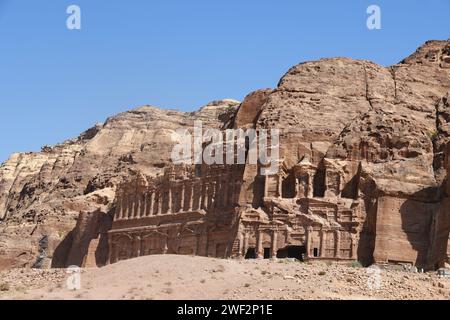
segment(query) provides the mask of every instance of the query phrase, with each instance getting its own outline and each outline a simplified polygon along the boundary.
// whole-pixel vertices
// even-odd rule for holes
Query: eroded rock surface
[[[277,88],[260,90],[248,95],[241,104],[233,100],[214,101],[193,114],[146,106],[117,115],[83,133],[79,138],[54,147],[46,147],[39,153],[13,155],[0,169],[0,267],[43,265],[64,266],[70,263],[87,266],[100,265],[142,255],[166,253],[224,257],[295,257],[303,259],[359,260],[366,265],[376,262],[410,263],[421,268],[433,269],[449,262],[449,237],[450,224],[448,190],[450,59],[450,41],[429,41],[400,63],[390,67],[382,67],[368,61],[334,58],[302,63],[292,68],[281,79]],[[192,129],[195,120],[202,121],[205,128],[228,129],[235,128],[280,129],[280,170],[276,175],[262,176],[258,165],[174,166],[170,159],[172,148],[180,140],[174,132],[180,128]]]

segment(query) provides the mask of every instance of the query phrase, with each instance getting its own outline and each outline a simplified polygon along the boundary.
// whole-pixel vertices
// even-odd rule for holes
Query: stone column
[[[269,181],[269,176],[267,175],[265,175],[264,180],[264,197],[268,197]]]
[[[122,219],[123,203],[122,198],[121,196],[118,200],[118,205],[116,209],[115,220],[120,220]]]
[[[326,232],[325,230],[321,230],[321,235],[320,252],[320,257],[323,258],[326,256]]]
[[[152,216],[154,213],[154,209],[155,195],[155,191],[152,191],[150,197],[149,201],[150,201],[149,207],[148,205],[147,207],[147,216]]]
[[[244,235],[241,233],[239,233],[239,248],[238,257],[241,258],[243,257],[244,245]]]
[[[184,211],[185,197],[185,185],[183,182],[181,186],[180,197],[180,207],[179,212],[183,212]]]
[[[132,219],[133,217],[133,201],[131,200],[131,196],[127,196],[128,211],[127,214],[126,219]]]
[[[305,195],[309,198],[313,198],[314,196],[313,182],[314,172],[310,171],[309,170],[307,177],[307,195]]]
[[[211,209],[213,209],[217,208],[219,199],[218,194],[219,194],[218,189],[220,187],[217,181],[213,181],[210,185],[209,196],[209,206],[207,206]]]
[[[262,231],[259,230],[258,232],[257,239],[257,246],[256,251],[257,259],[261,259],[264,257],[263,240],[263,235]]]
[[[141,247],[140,243],[141,239],[140,236],[134,236],[133,239],[133,257],[139,257],[140,255],[140,247]]]
[[[189,182],[189,184],[188,184],[190,192],[189,193],[189,198],[188,211],[193,211],[194,197],[194,184],[193,182]]]
[[[306,229],[306,256],[307,258],[311,257],[311,252],[312,238],[312,234],[313,230],[312,226],[308,226]]]
[[[137,219],[139,217],[140,213],[140,205],[141,199],[140,195],[135,194],[134,197],[134,205],[133,209],[134,209],[133,215],[133,219]]]
[[[217,181],[218,180],[214,181],[213,193],[213,197],[214,201],[213,200],[214,205],[214,209],[221,208],[222,208],[223,204],[223,199],[224,193],[223,195],[224,189],[224,182],[219,180]]]
[[[193,189],[193,203],[195,204],[195,208],[192,208],[196,211],[200,210],[202,206],[203,193],[203,189],[199,182],[197,180],[194,184]]]
[[[166,213],[172,213],[172,188],[173,187],[169,186],[168,193],[168,209]]]
[[[125,200],[127,200],[125,195],[123,195],[122,198],[122,207],[120,220],[121,218],[121,220],[125,220],[127,216],[128,206],[127,201]]]
[[[278,187],[277,192],[278,194],[277,193],[278,198],[281,198],[282,196],[282,176],[280,172],[277,176],[278,176]]]
[[[168,236],[166,237],[164,237],[163,242],[162,250],[162,254],[167,254],[168,250]]]
[[[244,236],[243,251],[243,256],[245,257],[246,253],[247,254],[249,243],[249,235],[248,233],[244,231],[245,232]]]
[[[162,210],[163,196],[162,190],[161,189],[158,193],[158,204],[157,215],[161,215],[162,214]]]
[[[356,235],[352,234],[351,235],[351,259],[356,260],[357,258],[357,239]]]
[[[201,209],[207,210],[208,208],[208,200],[209,202],[208,194],[209,190],[207,182],[206,184],[205,182],[202,197],[202,202]]]
[[[146,213],[147,201],[148,203],[147,197],[147,193],[145,192],[144,194],[144,192],[140,195],[141,201],[140,214],[140,218],[141,218],[145,217]]]
[[[272,239],[271,257],[274,258],[278,257],[277,256],[278,244],[278,234],[277,230],[273,230]]]
[[[340,257],[340,239],[341,237],[340,232],[341,231],[337,230],[335,232],[335,258],[339,259]]]

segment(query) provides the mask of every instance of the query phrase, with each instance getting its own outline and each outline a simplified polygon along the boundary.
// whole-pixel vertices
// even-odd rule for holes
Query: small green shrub
[[[427,132],[429,133],[427,134],[430,139],[431,141],[432,139],[432,141],[436,139],[438,135],[438,132],[436,131],[429,131],[431,132]]]
[[[8,283],[3,283],[1,284],[0,285],[0,291],[5,292],[10,290],[10,287]]]
[[[355,268],[361,268],[363,267],[361,263],[358,261],[352,261],[349,265],[350,267]]]

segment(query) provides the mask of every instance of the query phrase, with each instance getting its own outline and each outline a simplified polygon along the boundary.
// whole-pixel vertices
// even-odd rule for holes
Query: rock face
[[[338,58],[302,63],[289,70],[276,89],[259,90],[247,96],[241,104],[233,100],[216,101],[193,113],[164,110],[146,106],[115,116],[87,131],[74,140],[54,147],[46,147],[39,153],[13,155],[0,169],[0,267],[31,266],[101,265],[137,256],[158,253],[191,254],[220,257],[295,257],[305,259],[359,260],[366,265],[376,262],[410,263],[422,268],[433,269],[447,263],[450,255],[449,236],[450,222],[448,172],[449,141],[450,41],[428,41],[412,55],[396,65],[386,68],[367,61]],[[260,164],[224,165],[174,165],[171,161],[171,149],[182,138],[173,133],[180,128],[191,129],[195,120],[203,121],[203,128],[226,129],[281,129],[279,167],[277,174],[261,175]]]

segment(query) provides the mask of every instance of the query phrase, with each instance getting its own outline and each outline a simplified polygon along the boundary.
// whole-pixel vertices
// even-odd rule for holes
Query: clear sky
[[[372,60],[383,65],[395,64],[428,39],[450,39],[450,0],[407,1],[403,0],[306,1],[296,0],[225,0],[131,0],[0,0],[0,104],[1,116],[0,163],[12,152],[39,150],[43,144],[54,144],[77,135],[97,122],[103,122],[108,116],[145,104],[190,111],[212,100],[227,98],[241,99],[248,93],[258,88],[275,87],[280,77],[292,66],[302,61],[334,56],[343,56]],[[381,7],[382,30],[370,30],[366,27],[367,7],[373,3]],[[67,7],[74,3],[82,9],[81,30],[66,29]]]

